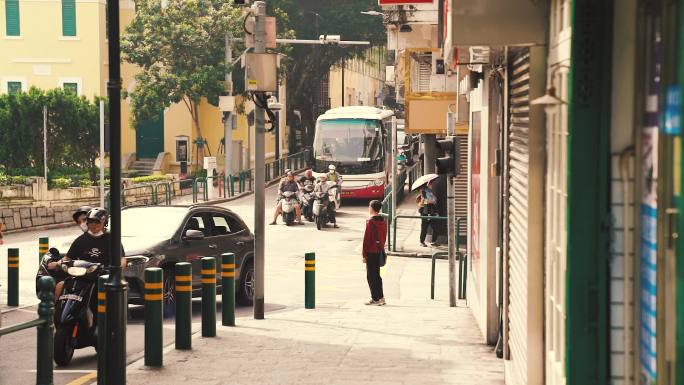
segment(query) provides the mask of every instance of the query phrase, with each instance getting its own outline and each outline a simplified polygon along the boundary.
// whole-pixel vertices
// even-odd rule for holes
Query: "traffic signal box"
[[[458,138],[455,136],[448,136],[445,138],[437,141],[437,146],[445,153],[444,157],[437,158],[435,162],[436,166],[437,174],[449,174],[457,177],[459,169],[459,151]]]

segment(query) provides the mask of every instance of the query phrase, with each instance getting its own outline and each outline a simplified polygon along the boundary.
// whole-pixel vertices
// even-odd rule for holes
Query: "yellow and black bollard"
[[[7,306],[19,306],[19,248],[8,248],[8,295]]]
[[[202,321],[202,337],[214,337],[216,334],[216,259],[213,257],[202,257],[201,263],[202,303],[201,301]]]
[[[315,309],[315,253],[311,252],[305,254],[305,309]]]
[[[175,265],[175,289],[176,311],[175,340],[175,345],[176,349],[191,349],[192,304],[192,273],[191,264],[186,262],[180,262]]]
[[[225,253],[221,255],[221,274],[222,296],[222,325],[227,326],[235,326],[235,254],[231,253]]]
[[[106,296],[105,285],[109,275],[103,275],[98,278],[98,287],[97,326],[97,345],[98,347],[97,352],[97,381],[98,385],[102,385],[106,383],[105,369],[106,363],[106,303]]]
[[[38,261],[40,265],[43,255],[47,253],[49,250],[49,237],[40,237],[39,240],[39,245],[38,249],[39,255]]]
[[[146,366],[163,366],[163,325],[163,274],[162,269],[155,267],[145,269],[145,292],[144,296],[145,302],[145,357],[144,361]]]

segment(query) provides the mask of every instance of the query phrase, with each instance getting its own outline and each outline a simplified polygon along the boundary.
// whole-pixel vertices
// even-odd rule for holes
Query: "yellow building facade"
[[[105,16],[106,0],[0,0],[0,93],[27,91],[31,86],[43,89],[70,88],[91,100],[96,96],[107,96],[106,83],[108,79],[108,64]],[[155,159],[165,152],[162,173],[179,173],[181,160],[187,160],[190,168],[196,163],[202,164],[202,158],[197,161],[193,144],[197,138],[189,112],[184,104],[173,105],[160,112],[160,118],[156,121],[142,123],[135,128],[131,121],[131,108],[127,100],[122,100],[122,153],[125,159]],[[223,154],[217,154],[224,131],[221,112],[215,107],[203,101],[200,107],[200,125],[204,139],[208,143],[203,154],[217,156],[219,169],[223,169]],[[233,134],[233,141],[237,143],[232,150],[241,152],[233,156],[234,169],[249,168],[253,161],[254,131],[249,127],[247,116],[238,116]],[[121,62],[122,89],[130,92],[135,89],[135,75],[140,69],[129,63]],[[135,15],[135,3],[130,0],[122,0],[120,4],[120,26],[122,33]],[[265,135],[267,160],[275,157],[276,139],[274,133]],[[280,119],[280,131],[281,155],[287,153],[286,146],[287,140],[284,113]],[[245,109],[248,114],[253,108],[252,102],[245,102]],[[184,141],[188,144],[185,149],[178,145]],[[282,85],[280,95],[286,95]]]
[[[342,106],[355,106],[359,105],[372,106],[382,106],[384,95],[383,90],[385,83],[385,58],[386,50],[382,47],[374,47],[366,50],[364,57],[348,59],[332,68],[329,73],[328,82],[328,90],[330,109]]]

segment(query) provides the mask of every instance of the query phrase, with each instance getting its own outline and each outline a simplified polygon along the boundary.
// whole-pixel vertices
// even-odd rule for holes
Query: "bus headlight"
[[[376,181],[374,182],[376,186],[381,186],[385,184],[384,179],[376,179],[378,180],[374,180]]]

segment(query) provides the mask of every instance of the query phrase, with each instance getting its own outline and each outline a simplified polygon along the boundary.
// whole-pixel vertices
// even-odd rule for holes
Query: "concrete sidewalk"
[[[236,318],[237,326],[232,328],[219,326],[216,338],[194,337],[192,351],[177,351],[169,347],[164,358],[164,367],[160,369],[147,368],[139,361],[129,367],[127,383],[132,384],[280,384],[465,384],[503,384],[503,361],[496,358],[493,347],[482,344],[483,339],[469,308],[463,303],[450,309],[447,299],[447,263],[438,260],[437,300],[429,301],[429,259],[390,258],[387,269],[382,272],[388,305],[380,307],[362,305],[368,293],[363,281],[348,285],[344,291],[336,291],[337,286],[318,284],[320,302],[315,310],[306,310],[301,303],[294,303],[281,310],[266,313],[266,320],[255,320],[250,317]],[[356,276],[363,271],[354,266],[347,278]]]

